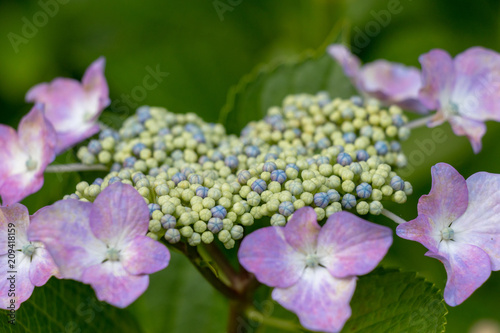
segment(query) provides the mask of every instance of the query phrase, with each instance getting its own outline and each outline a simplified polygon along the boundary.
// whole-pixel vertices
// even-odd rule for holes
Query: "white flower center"
[[[445,228],[441,230],[441,235],[443,240],[453,240],[454,236],[454,230],[452,228],[448,227]]]
[[[26,167],[28,171],[32,171],[36,169],[38,165],[38,162],[30,157],[26,162]]]
[[[306,258],[306,266],[312,268],[314,268],[318,266],[319,264],[319,259],[317,255],[315,254],[308,254]]]
[[[31,257],[34,253],[36,249],[36,247],[32,244],[31,243],[24,246],[23,246],[22,250],[23,254],[29,257]]]
[[[113,248],[109,248],[106,253],[106,259],[110,261],[119,261],[120,257],[120,251]]]

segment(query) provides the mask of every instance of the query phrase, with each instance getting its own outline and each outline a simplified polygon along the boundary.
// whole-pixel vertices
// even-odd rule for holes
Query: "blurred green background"
[[[382,58],[418,67],[418,56],[434,48],[442,48],[454,55],[472,46],[480,45],[500,52],[500,3],[495,0],[401,0],[301,1],[227,0],[217,1],[144,0],[140,2],[73,0],[48,1],[0,1],[0,122],[16,127],[19,120],[31,107],[24,102],[24,94],[33,85],[60,76],[80,79],[86,67],[102,54],[107,58],[106,74],[114,107],[109,107],[106,116],[110,121],[132,113],[135,109],[126,104],[124,94],[129,96],[135,87],[142,86],[148,67],[170,73],[157,87],[132,103],[164,106],[175,112],[195,112],[208,121],[217,121],[219,113],[225,102],[228,89],[259,64],[288,60],[308,49],[314,49],[320,46],[339,19],[346,18],[351,26],[351,45],[364,62]],[[219,318],[223,329],[226,315],[225,301],[214,292],[181,257],[175,256],[170,268],[152,276],[150,289],[129,309],[143,324],[147,332],[157,332],[168,327],[180,329],[195,316],[208,311]],[[448,125],[443,126],[447,139],[406,174],[416,191],[405,206],[394,206],[394,211],[407,219],[415,218],[417,197],[430,191],[430,167],[438,162],[451,163],[466,177],[478,171],[500,173],[500,156],[497,144],[500,137],[500,124],[489,122],[482,153],[475,155],[465,137],[455,138]],[[489,318],[500,322],[500,272],[493,272],[490,280],[462,305],[449,309],[447,332],[469,332],[471,327],[480,320]],[[443,289],[446,279],[444,268],[437,260],[424,257],[425,249],[420,244],[396,239],[384,264],[418,272]],[[24,201],[31,213],[73,191],[80,178],[91,179],[97,175],[48,175],[43,190]],[[431,129],[419,128],[403,146],[407,154],[420,149],[417,143],[431,136]],[[376,18],[394,5],[400,10],[381,23]],[[178,313],[176,322],[166,321],[159,313]],[[172,293],[183,298],[183,302],[171,304]],[[60,162],[72,160],[71,153],[59,157]],[[216,8],[215,4],[225,4],[226,12]],[[200,330],[207,331],[203,320],[199,319]],[[31,31],[26,22],[38,24]],[[40,11],[50,12],[45,21]],[[44,8],[44,2],[58,5]]]

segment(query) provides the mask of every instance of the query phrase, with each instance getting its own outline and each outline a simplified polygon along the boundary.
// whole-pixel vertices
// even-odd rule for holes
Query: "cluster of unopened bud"
[[[184,239],[193,246],[218,240],[231,249],[244,234],[244,228],[266,217],[271,225],[284,226],[297,209],[306,206],[314,207],[319,221],[340,210],[351,210],[360,214],[380,214],[383,208],[381,201],[386,200],[403,203],[412,191],[411,185],[400,178],[393,169],[404,164],[405,159],[396,140],[406,138],[409,132],[404,127],[406,119],[395,106],[383,111],[375,104],[364,105],[362,99],[354,97],[349,100],[331,99],[324,93],[286,97],[283,107],[271,107],[264,120],[250,123],[242,132],[242,136],[227,135],[221,125],[205,123],[194,114],[177,115],[160,108],[142,107],[117,131],[106,129],[101,132],[98,140],[93,140],[77,154],[84,163],[102,163],[110,166],[111,172],[103,179],[96,179],[93,184],[82,182],[77,185],[77,191],[67,198],[93,201],[106,186],[118,181],[134,186],[143,197],[150,209],[149,236],[155,239],[163,237],[172,244]]]

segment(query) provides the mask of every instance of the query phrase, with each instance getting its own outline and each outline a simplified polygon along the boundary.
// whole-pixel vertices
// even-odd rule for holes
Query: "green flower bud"
[[[76,185],[76,189],[78,192],[83,193],[85,189],[89,187],[89,186],[88,182],[84,181],[81,182]]]
[[[222,242],[224,243],[229,241],[230,239],[231,241],[231,235],[229,231],[225,230],[221,230],[218,234],[218,239]]]
[[[207,230],[207,226],[206,222],[200,220],[196,222],[195,222],[193,226],[194,231],[198,233],[202,233]]]
[[[231,219],[226,218],[222,220],[223,222],[223,229],[230,231],[233,226],[233,221],[229,220]]]
[[[407,195],[411,195],[413,193],[413,189],[411,183],[407,182],[405,182],[404,189],[405,194]]]
[[[299,199],[293,202],[293,204],[295,211],[307,205],[305,203],[303,200]]]
[[[232,200],[224,197],[223,197],[218,200],[218,204],[222,206],[227,209],[231,208],[232,204]]]
[[[250,212],[251,216],[255,219],[261,219],[263,216],[261,209],[261,207],[253,207]]]
[[[361,215],[367,215],[370,210],[370,205],[365,201],[359,201],[356,206],[356,211]]]
[[[228,241],[224,243],[224,245],[226,249],[230,249],[234,248],[235,244],[235,241],[232,239],[228,240]]]
[[[175,211],[176,206],[171,202],[169,201],[162,205],[162,213],[172,215]]]
[[[179,230],[175,229],[168,229],[165,233],[164,237],[168,242],[172,244],[176,243],[180,241],[180,234]],[[187,228],[191,228],[189,227],[184,227]]]
[[[90,185],[86,190],[88,194],[89,197],[93,198],[97,197],[100,193],[101,191],[101,187],[98,185]]]
[[[376,215],[380,215],[382,211],[383,207],[383,205],[379,202],[381,201],[373,201],[369,204],[370,206],[370,214]]]
[[[192,236],[193,234],[193,229],[189,226],[185,226],[180,229],[180,233],[183,237],[188,238]]]
[[[282,215],[277,213],[278,214],[274,214],[271,218],[270,223],[272,226],[285,226],[286,224],[286,217]]]
[[[350,193],[350,192],[354,191],[354,190],[356,186],[354,182],[350,180],[347,180],[342,183],[342,190],[346,192],[346,193]]]
[[[311,202],[312,204],[314,198],[313,194],[308,192],[304,192],[300,197],[301,200],[307,205],[311,205]]]
[[[234,225],[231,229],[230,232],[231,236],[234,240],[238,240],[242,238],[244,234],[244,230],[242,226],[238,225]]]
[[[188,238],[188,242],[190,246],[196,246],[200,244],[201,242],[201,238],[200,234],[195,232]]]
[[[152,232],[148,232],[146,235],[148,237],[156,241],[158,241],[159,238],[158,235]]]
[[[254,215],[250,213],[244,213],[240,218],[240,223],[244,226],[249,226],[253,225],[254,221]],[[256,208],[258,207],[253,207]]]
[[[203,209],[199,212],[199,216],[202,221],[208,222],[209,219],[212,218],[212,214],[210,210],[211,209]]]
[[[160,220],[164,215],[160,210],[157,210],[153,211],[152,215],[152,219],[156,220]]]
[[[401,204],[406,202],[407,201],[407,197],[405,193],[406,192],[399,190],[401,191],[396,191],[393,195],[392,200],[397,203]]]
[[[149,221],[149,228],[148,226],[149,231],[156,233],[160,231],[162,229],[161,222],[159,220],[153,219]]]
[[[285,170],[285,173],[287,177],[287,179],[293,180],[297,178],[299,173],[296,169],[292,168],[289,168]]]
[[[385,186],[382,186],[381,191],[384,196],[391,196],[393,194],[393,190],[391,186],[387,185],[383,185]]]
[[[316,184],[311,180],[306,180],[302,183],[305,192],[314,192],[316,189]]]
[[[233,222],[233,223],[236,222],[238,215],[235,213],[230,211],[229,213],[228,211],[226,218],[227,218]]]
[[[207,197],[203,199],[202,203],[205,208],[210,209],[214,207],[215,205],[216,204],[214,199],[210,197]]]
[[[214,235],[210,231],[206,231],[202,233],[201,237],[201,241],[206,244],[208,244],[212,243],[214,239]]]

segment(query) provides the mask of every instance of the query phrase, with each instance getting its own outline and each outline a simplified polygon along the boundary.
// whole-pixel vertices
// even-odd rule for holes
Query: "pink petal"
[[[294,212],[292,217],[285,227],[285,231],[286,241],[296,250],[306,255],[316,253],[318,235],[321,229],[321,228],[317,222],[317,217],[316,213],[312,207],[308,207],[306,206]]]
[[[360,80],[365,91],[377,98],[386,104],[402,104],[407,108],[423,113],[429,113],[423,104],[418,101],[419,91],[422,85],[420,72],[417,68],[405,66],[397,63],[393,63],[385,60],[378,60],[363,66],[359,74]]]
[[[25,163],[28,157],[28,155],[24,152],[19,140],[17,133],[14,129],[6,125],[0,124],[0,147],[3,147],[0,150],[0,171],[0,188],[4,181],[12,174],[21,168],[25,168]]]
[[[284,232],[284,227],[266,227],[255,231],[243,238],[238,254],[239,261],[244,268],[255,275],[260,282],[270,286],[284,288],[289,287],[298,281],[306,266],[304,255],[298,252],[287,243]]]
[[[56,133],[51,123],[44,116],[43,111],[39,105],[35,105],[27,115],[21,119],[18,130],[20,143],[31,158],[38,162],[38,170],[42,173],[47,165],[54,161],[55,157]]]
[[[317,254],[320,258],[320,262],[335,278],[342,278],[357,275],[363,275],[373,270],[384,257],[392,243],[392,231],[390,228],[366,221],[349,212],[337,212],[329,217],[327,221],[319,233]]]
[[[82,277],[82,282],[91,285],[95,291],[98,299],[120,308],[125,308],[133,302],[146,291],[149,283],[149,275],[132,275],[127,272],[121,263],[117,262],[108,261],[101,264],[95,265],[86,269]]]
[[[467,184],[469,196],[469,205],[467,211],[457,220],[452,225],[455,235],[454,239],[458,242],[474,245],[480,248],[487,253],[490,259],[492,268],[495,271],[500,270],[500,175],[482,172],[471,175],[467,180]]]
[[[29,214],[27,208],[20,204],[15,204],[5,207],[0,207],[0,255],[8,254],[9,233],[14,233],[15,235],[13,240],[15,245],[15,249],[21,249],[24,245],[28,243],[26,232],[29,224]],[[12,222],[15,226],[14,228],[7,226]]]
[[[468,202],[468,195],[467,186],[464,178],[451,166],[445,163],[439,163],[431,168],[432,178],[432,187],[430,193],[421,197],[419,201],[418,208],[419,215],[422,214],[426,215],[434,233],[439,233],[443,228],[447,227],[454,221],[464,213],[467,208]]]
[[[51,276],[55,276],[59,275],[59,271],[48,251],[39,243],[32,257],[30,270],[29,274],[31,282],[38,287],[42,286],[48,281]]]
[[[16,311],[22,302],[26,301],[31,295],[34,289],[34,285],[31,282],[29,276],[30,262],[29,258],[19,252],[16,259],[16,265],[15,269],[16,273],[8,273],[12,270],[7,265],[7,255],[0,256],[0,309],[8,309],[12,298],[14,301]],[[14,283],[15,287],[11,289],[11,280],[7,280],[14,275]],[[9,293],[13,293],[14,291],[15,295],[10,296]]]
[[[120,182],[116,182],[104,189],[94,201],[90,215],[90,227],[95,236],[111,248],[122,249],[138,235],[144,236],[147,233],[149,224],[149,210],[142,196],[131,186]]]
[[[427,256],[440,260],[444,264],[448,277],[444,293],[444,298],[447,304],[454,306],[461,304],[466,299],[487,280],[491,273],[491,267],[488,255],[478,247],[453,241],[443,241],[440,245],[438,254],[431,252],[426,253]]]
[[[287,289],[275,288],[272,293],[272,298],[287,309],[297,314],[302,325],[309,330],[315,331],[334,332],[339,332],[351,315],[351,309],[349,304],[354,293],[356,282],[356,278],[338,279],[330,275],[328,271],[320,266],[315,269],[307,268],[302,277],[297,283]]]
[[[359,58],[352,54],[348,48],[341,44],[333,44],[328,47],[328,52],[342,67],[344,71],[347,76],[355,81],[359,71],[360,67],[360,62]]]
[[[431,251],[437,253],[439,244],[441,240],[441,229],[436,228],[435,224],[431,222],[427,216],[423,215],[419,215],[417,218],[409,222],[398,225],[396,232],[397,235],[402,238],[419,242]]]
[[[12,175],[4,181],[0,189],[0,195],[2,199],[4,205],[10,205],[20,201],[31,194],[35,193],[42,188],[44,182],[43,173],[36,175],[32,172],[26,172],[18,174]]]
[[[91,64],[87,69],[82,79],[82,83],[86,91],[91,95],[96,95],[98,99],[99,103],[97,110],[102,110],[110,104],[109,93],[108,85],[104,75],[105,61],[105,57],[100,57]],[[94,116],[98,116],[101,112],[97,112]]]
[[[486,132],[486,126],[483,122],[470,119],[464,117],[452,116],[449,120],[451,126],[455,134],[459,136],[467,136],[472,146],[473,150],[476,154],[480,152],[482,148],[481,140]]]
[[[493,120],[500,121],[500,54],[494,51],[480,47],[473,47],[458,55],[455,59],[455,69],[457,73],[457,80],[454,98],[460,105],[460,115],[475,120],[480,121]]]
[[[120,260],[127,272],[134,275],[143,274],[152,274],[167,267],[170,259],[170,254],[167,248],[162,244],[146,236],[136,236],[121,252],[121,258]]]
[[[447,106],[442,103],[448,103],[454,87],[455,81],[455,70],[453,61],[451,57],[445,50],[435,49],[427,53],[420,56],[419,60],[422,66],[422,87],[420,91],[420,98],[423,104],[430,109],[439,109]]]
[[[28,230],[28,239],[31,241],[39,241],[45,244],[46,248],[49,252],[64,278],[80,280],[82,275],[86,268],[102,262],[105,258],[107,249],[105,245],[95,237],[90,228],[89,223],[89,218],[92,204],[88,202],[83,202],[75,200],[63,200],[41,209],[31,217],[31,224]]]

